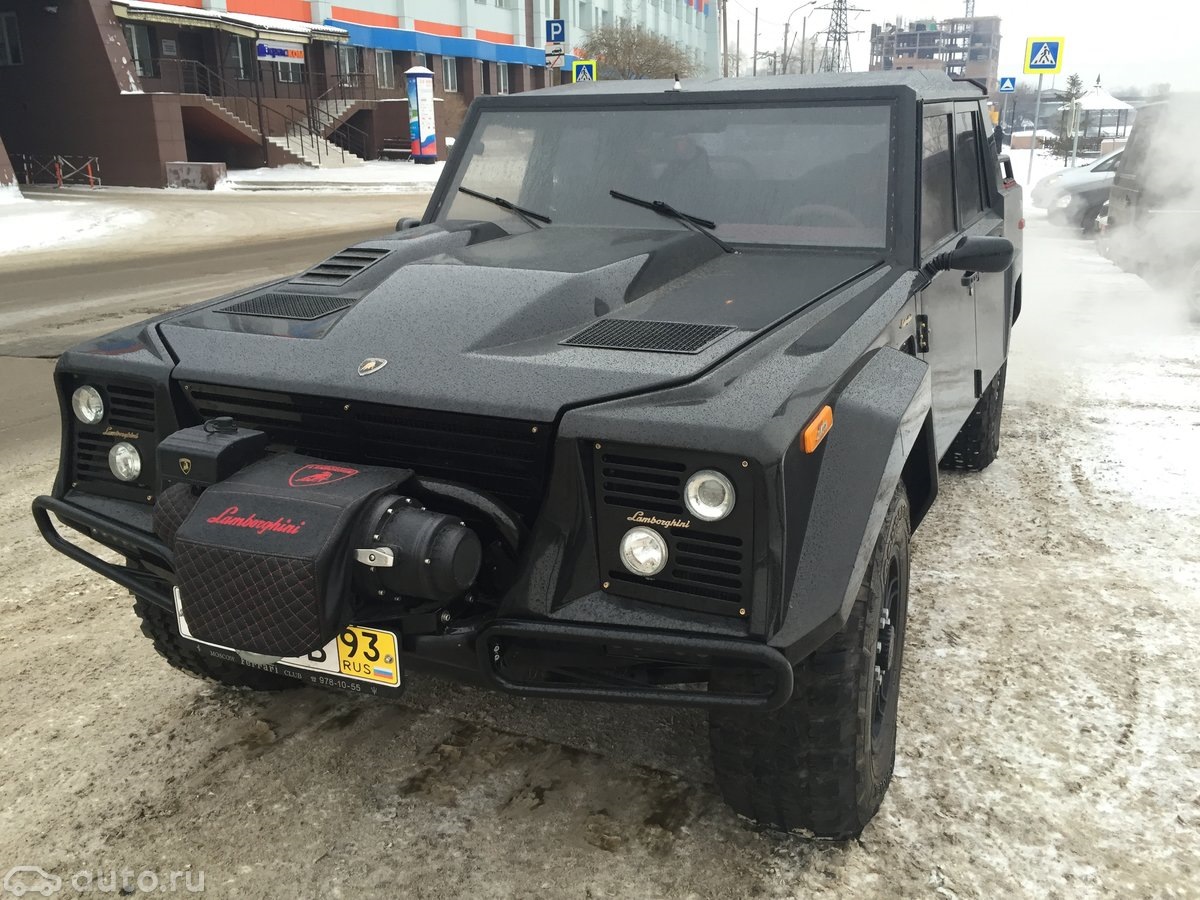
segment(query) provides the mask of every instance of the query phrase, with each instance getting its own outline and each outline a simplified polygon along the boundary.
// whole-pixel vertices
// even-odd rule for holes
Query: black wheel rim
[[[894,554],[889,561],[883,594],[873,674],[872,746],[877,751],[886,732],[885,725],[899,683],[900,653],[903,630],[902,611],[903,589],[903,577],[899,558]]]

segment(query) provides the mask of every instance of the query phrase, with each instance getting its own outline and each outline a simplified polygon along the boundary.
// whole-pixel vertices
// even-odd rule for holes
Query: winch
[[[180,611],[192,636],[209,643],[265,655],[300,656],[324,646],[353,620],[357,599],[387,599],[415,606],[446,603],[462,597],[477,579],[483,555],[479,537],[457,517],[434,511],[401,492],[413,473],[405,469],[344,464],[291,453],[268,454],[261,432],[239,428],[227,419],[175,432],[158,446],[158,471],[167,474],[155,511],[155,531],[174,549]]]

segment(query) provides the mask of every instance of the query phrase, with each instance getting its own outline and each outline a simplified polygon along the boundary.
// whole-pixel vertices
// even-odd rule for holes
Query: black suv
[[[990,142],[981,88],[922,72],[691,82],[600,83],[477,100],[423,219],[347,250],[294,277],[180,311],[83,345],[63,355],[55,373],[64,421],[61,470],[52,495],[34,501],[38,526],[54,547],[132,591],[145,634],[172,666],[229,684],[271,690],[312,683],[388,697],[403,689],[405,667],[423,667],[527,696],[688,705],[709,710],[716,779],[732,807],[766,825],[836,838],[857,834],[877,810],[892,773],[909,580],[909,539],[937,496],[939,466],[981,470],[996,457],[1010,327],[1020,310],[1019,189]],[[121,566],[95,556],[60,535],[48,514],[123,556]]]

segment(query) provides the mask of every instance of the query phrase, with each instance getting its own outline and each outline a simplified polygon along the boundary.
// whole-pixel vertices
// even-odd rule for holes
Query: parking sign
[[[561,19],[548,19],[546,22],[546,43],[551,44],[565,42],[565,20]]]

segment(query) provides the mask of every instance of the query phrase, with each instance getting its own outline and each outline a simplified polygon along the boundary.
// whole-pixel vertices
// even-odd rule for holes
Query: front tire
[[[1000,430],[1004,399],[1007,362],[1005,362],[978,400],[970,416],[964,424],[941,461],[941,468],[980,472],[985,469],[997,458],[1000,445]]]
[[[910,510],[905,488],[901,482],[893,497],[862,583],[844,628],[796,667],[793,697],[780,709],[768,714],[745,711],[715,711],[710,714],[710,738],[716,782],[730,808],[764,826],[785,831],[803,829],[821,838],[845,839],[857,836],[879,809],[894,770],[899,686],[904,644],[909,578]],[[713,675],[714,690],[753,690],[755,677],[747,673],[730,672]]]
[[[152,641],[157,652],[173,667],[193,676],[214,681],[227,686],[252,689],[258,691],[278,691],[303,687],[302,681],[234,663],[228,663],[212,658],[198,650],[180,636],[175,616],[152,602],[135,596],[134,609],[140,620],[143,634]]]

